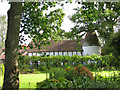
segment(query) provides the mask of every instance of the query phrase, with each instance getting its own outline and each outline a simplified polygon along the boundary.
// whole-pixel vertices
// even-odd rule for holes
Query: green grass
[[[0,76],[0,86],[2,86],[3,82],[3,78],[4,77]]]
[[[46,73],[42,73],[38,74],[21,74],[19,75],[20,81],[20,87],[18,88],[35,88],[37,82],[38,82],[42,81],[46,79]],[[0,86],[2,86],[3,82],[3,78],[4,77],[0,76]],[[48,78],[48,75],[47,76]]]
[[[41,73],[39,74],[21,74],[19,75],[20,81],[20,88],[35,88],[37,82],[38,82],[42,81],[46,79],[46,73]],[[102,71],[98,71],[100,72],[96,72],[97,75],[98,74],[104,76],[109,76],[114,75],[114,73],[115,72],[115,75],[116,74],[120,73],[120,71]],[[3,82],[3,78],[4,77],[0,76],[0,86],[2,86]],[[92,72],[94,76],[95,76],[95,75],[95,72]],[[47,77],[48,79],[48,74]]]
[[[95,72],[96,71],[92,72],[94,77],[96,72],[96,75],[106,76],[106,77],[110,76],[114,76],[114,74],[119,74],[120,72],[120,71],[99,71]]]

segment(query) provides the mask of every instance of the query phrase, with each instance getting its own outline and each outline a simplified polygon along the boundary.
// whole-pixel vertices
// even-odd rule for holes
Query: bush
[[[40,88],[109,88],[113,89],[116,88],[120,88],[120,75],[115,75],[114,73],[114,76],[109,77],[105,77],[98,75],[95,76],[95,80],[91,80],[87,77],[89,76],[85,76],[81,77],[80,74],[78,77],[78,75],[71,80],[69,80],[65,77],[60,77],[54,78],[54,77],[50,79],[47,79],[43,81],[36,84],[36,90]],[[73,74],[72,72],[71,76]],[[71,70],[70,68],[69,70]],[[75,73],[74,75],[76,75]]]
[[[67,69],[59,68],[52,68],[49,72],[49,76],[50,74],[49,78],[51,79],[47,79],[42,82],[37,83],[36,86],[38,88],[80,88],[84,86],[82,85],[85,81],[86,85],[89,83],[94,81],[94,77],[93,77],[91,72],[86,68],[82,65],[78,65],[78,66],[71,68],[65,68]]]
[[[66,73],[65,69],[61,68],[52,68],[49,72],[49,78],[53,78],[57,79],[61,77],[64,77]]]
[[[120,88],[120,75],[118,75],[114,74],[114,76],[104,77],[100,75],[96,75],[95,78],[95,82],[91,83],[88,87],[89,88],[113,88],[111,89],[116,88]]]
[[[51,79],[47,79],[42,82],[37,83],[36,86],[36,90],[39,90],[39,88],[72,88],[73,86],[72,81],[70,81],[66,79],[63,77],[62,78],[54,79],[55,78]]]
[[[69,80],[73,80],[73,78],[77,77],[81,77],[82,78],[86,76],[87,77],[91,79],[92,80],[94,80],[94,78],[91,72],[92,71],[90,71],[85,67],[82,65],[78,65],[78,66],[71,68],[67,68],[65,69],[67,72],[65,77]]]

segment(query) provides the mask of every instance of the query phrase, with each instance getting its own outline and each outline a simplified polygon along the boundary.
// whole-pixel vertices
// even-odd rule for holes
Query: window
[[[45,53],[45,52],[41,52],[41,56],[46,54]]]
[[[68,52],[68,55],[71,56],[72,56],[72,52]]]
[[[28,56],[32,56],[32,53],[28,53]]]
[[[58,52],[55,52],[55,56],[58,55]]]
[[[40,53],[37,53],[37,56],[40,56]]]
[[[73,55],[76,55],[76,52],[74,50]]]
[[[49,55],[49,52],[46,52],[46,55]]]
[[[50,56],[53,56],[53,52],[50,52]]]
[[[59,52],[59,55],[62,56],[62,52]]]
[[[77,55],[81,55],[81,52],[79,51],[78,50]]]
[[[33,57],[35,55],[37,55],[37,53],[33,53]]]
[[[66,54],[67,56],[67,52],[63,52],[64,57]]]
[[[55,52],[53,52],[53,55],[55,55]]]

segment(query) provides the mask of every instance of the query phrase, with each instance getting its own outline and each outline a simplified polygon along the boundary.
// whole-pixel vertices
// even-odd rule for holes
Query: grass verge
[[[42,73],[38,74],[20,74],[19,76],[20,80],[20,84],[19,88],[35,88],[37,82],[38,82],[42,81],[46,79],[47,76],[48,79],[48,75],[46,76],[46,73]],[[3,78],[4,77],[0,76],[0,86],[2,86],[3,82]]]

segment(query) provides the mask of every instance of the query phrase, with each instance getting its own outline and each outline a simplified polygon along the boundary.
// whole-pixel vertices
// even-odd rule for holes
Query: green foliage
[[[76,72],[75,74],[76,70],[75,68],[72,68],[66,71],[68,72],[65,74],[65,78],[69,80],[73,80],[73,78],[77,77]]]
[[[73,79],[71,80],[69,80],[64,77],[53,78],[44,80],[43,82],[40,82],[36,84],[36,90],[40,88],[112,88],[112,89],[116,88],[120,88],[119,83],[120,85],[120,74],[119,76],[115,74],[113,75],[115,76],[104,77],[99,75],[95,75],[95,79],[94,81],[90,81],[88,77],[87,76],[81,77],[82,76],[73,77]]]
[[[84,63],[85,67],[86,67],[91,70],[110,70],[114,68],[119,69],[120,67],[119,68],[120,63],[118,62],[116,62],[116,58],[112,55],[98,56],[99,55],[83,56],[79,56],[75,55],[73,56],[53,56],[49,57],[33,56],[19,56],[19,68],[20,70],[24,70],[26,68],[36,69],[40,71],[44,71],[49,70],[55,67],[61,68],[60,67],[64,68],[71,67],[72,67],[82,64],[82,60],[85,64]],[[91,60],[93,60],[97,62],[95,63],[89,63],[88,65],[88,61]],[[40,61],[40,64],[37,64],[37,61]],[[30,65],[30,60],[32,63],[32,65]]]
[[[90,84],[89,88],[120,88],[119,83],[120,85],[120,75],[118,75],[114,74],[114,76],[104,77],[100,75],[96,75],[95,78],[96,78],[95,82]]]
[[[114,28],[115,25],[116,27],[119,21],[118,19],[120,16],[120,7],[118,7],[120,4],[120,2],[81,2],[80,5],[81,3],[81,8],[78,8],[80,7],[73,9],[76,11],[71,17],[70,15],[70,20],[76,24],[72,29],[72,31],[68,33],[68,37],[70,34],[73,38],[74,36],[79,37],[80,35],[80,33],[85,32],[91,32],[91,33],[95,32],[96,29],[100,37],[101,43],[104,44],[105,44],[104,47],[104,51],[107,51],[103,54],[110,54],[112,53],[116,58],[116,60],[114,60],[116,63],[119,62],[120,58],[119,56],[120,50],[119,45],[120,47],[119,43],[120,39],[119,41],[120,32],[115,33],[114,31],[116,31],[116,28]],[[88,38],[88,42],[92,42],[93,43],[97,42],[97,40],[95,40],[91,37],[90,39],[90,36],[92,36],[91,34]],[[103,41],[105,41],[105,43],[102,42]],[[84,25],[79,25],[82,24]],[[113,64],[115,65],[115,63]]]
[[[63,77],[62,78],[54,79],[55,78],[51,79],[47,79],[42,82],[37,83],[36,86],[36,90],[40,88],[69,88],[73,87],[73,86],[72,82],[68,80]]]
[[[109,45],[113,47],[115,53],[120,54],[120,46],[119,48],[120,44],[119,41],[120,43],[120,29],[119,32],[115,34],[114,35],[112,38],[111,45]]]
[[[115,34],[113,34],[109,40],[103,48],[105,52],[105,54],[112,54],[117,58],[116,62],[119,62],[120,58],[119,53],[120,55],[120,46],[119,48],[120,44],[119,41],[120,43],[120,31],[116,32]]]
[[[48,70],[46,65],[41,66],[40,64],[38,67],[39,72],[40,71],[47,71]]]
[[[50,43],[46,41],[48,40],[48,39],[52,37],[52,39],[56,41],[56,40],[60,39],[59,34],[63,32],[62,31],[60,27],[62,23],[64,15],[65,15],[62,10],[63,9],[56,9],[49,12],[49,10],[47,13],[45,12],[51,8],[55,7],[58,3],[59,2],[32,2],[34,3],[29,2],[25,2],[23,7],[22,20],[21,18],[22,23],[21,26],[22,30],[20,31],[21,33],[24,32],[24,34],[28,34],[29,36],[29,38],[31,38],[35,44],[35,46],[39,48],[40,50],[41,45],[47,45]],[[23,40],[24,42],[24,38],[22,35],[20,39],[21,40],[21,44]],[[29,45],[30,48],[34,47],[32,46],[34,45]]]
[[[61,68],[52,68],[49,72],[49,78],[53,78],[57,79],[61,77],[64,77],[66,73],[65,69]]]
[[[74,71],[73,68],[71,72],[71,69],[68,73],[68,71],[65,71],[65,69],[59,68],[54,68],[50,70],[50,74],[49,78],[51,79],[47,79],[42,82],[37,83],[37,86],[36,84],[37,89],[40,88],[76,88],[81,87],[79,85],[86,81],[89,81],[87,76],[80,77],[83,76],[79,73],[81,75],[78,75],[75,73],[76,71],[75,69],[75,72],[73,72]],[[72,79],[70,80],[71,79],[67,77],[71,76]],[[81,68],[82,68],[82,66],[78,66]],[[79,77],[79,81],[78,79]],[[84,82],[81,82],[82,81]]]
[[[82,32],[87,32],[89,31],[94,32],[96,30],[98,31],[101,37],[105,39],[106,40],[104,41],[109,40],[110,36],[112,35],[114,31],[113,26],[116,25],[117,18],[120,16],[120,8],[118,8],[118,5],[120,5],[120,2],[83,2],[81,3],[82,7],[80,9],[79,7],[74,9],[76,11],[70,18],[70,20],[76,24],[74,28],[73,26],[71,33],[72,31],[73,35],[77,35]],[[82,24],[81,23],[85,25],[80,25],[78,24]]]

